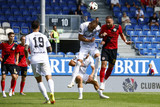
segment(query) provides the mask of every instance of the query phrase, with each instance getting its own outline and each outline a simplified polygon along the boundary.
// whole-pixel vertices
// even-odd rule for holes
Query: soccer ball
[[[98,8],[98,4],[95,2],[90,2],[89,5],[89,9],[92,10],[96,11]]]

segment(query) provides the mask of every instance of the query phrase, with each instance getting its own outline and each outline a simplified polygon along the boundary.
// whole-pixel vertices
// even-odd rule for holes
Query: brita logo
[[[137,89],[137,85],[138,86],[136,81],[135,80],[131,78],[131,79],[128,78],[124,80],[126,81],[123,82],[123,88],[125,92],[133,92]]]

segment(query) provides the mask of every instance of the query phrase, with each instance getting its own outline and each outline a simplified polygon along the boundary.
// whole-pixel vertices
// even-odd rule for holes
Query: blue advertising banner
[[[117,58],[117,60],[114,68],[111,75],[118,76],[143,76],[147,75],[149,71],[149,67],[147,66],[151,63],[152,65],[153,70],[154,68],[155,75],[160,76],[160,68],[159,63],[160,65],[160,59],[150,58]],[[51,67],[52,73],[52,75],[72,75],[73,67],[69,66],[69,61],[73,58],[57,57],[59,58],[51,57],[49,59]],[[28,68],[28,75],[33,75],[33,73],[30,65]],[[87,70],[87,72],[89,75],[92,71],[90,65]],[[0,69],[1,71],[1,66]]]

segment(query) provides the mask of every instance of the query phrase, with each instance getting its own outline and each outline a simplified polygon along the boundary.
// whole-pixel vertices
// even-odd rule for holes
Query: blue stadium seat
[[[157,51],[157,49],[153,48],[152,47],[151,52],[153,55],[156,55]]]
[[[159,31],[159,27],[154,25],[152,27],[151,25],[151,30],[154,31]]]
[[[14,16],[23,14],[19,11],[14,11],[13,14]]]
[[[145,47],[144,49],[141,49],[140,52],[141,55],[147,55],[148,51]]]
[[[150,49],[151,51],[152,47],[153,49],[152,44],[146,44],[146,48],[149,50]]]
[[[135,12],[136,11],[136,7],[130,7],[130,12]]]
[[[76,52],[75,55],[79,55],[79,52]]]
[[[149,38],[155,37],[154,33],[151,31],[147,31],[147,37],[151,37]]]
[[[153,14],[154,10],[152,7],[151,7],[146,7],[146,12],[152,12]]]
[[[141,39],[140,41],[138,37],[133,38],[132,40],[135,44],[140,43],[142,43]]]
[[[160,43],[155,39],[157,38],[151,38],[150,40],[152,44],[156,43]]]
[[[17,26],[13,27],[12,28],[15,34],[20,34],[20,27],[15,27]]]
[[[20,5],[19,8],[21,10],[25,9],[27,8],[23,5]]]
[[[125,28],[126,33],[128,31],[133,31],[134,30],[134,26],[130,25],[126,25]]]
[[[22,27],[21,30],[21,34],[25,35],[29,34],[29,28],[27,27]]]
[[[30,14],[29,11],[25,10],[22,12],[23,17],[24,16],[28,16]]]
[[[81,10],[83,11],[88,9],[87,8],[86,6],[81,6]]]
[[[122,13],[120,12],[114,12],[114,17],[118,17],[116,18],[121,17],[122,17]]]
[[[133,25],[137,25],[137,20],[133,18],[131,20],[131,24]]]
[[[150,43],[150,42],[149,38],[145,37],[143,37],[142,40],[143,43],[146,44]]]
[[[113,8],[113,12],[120,12],[121,10],[118,6],[114,6]]]
[[[121,6],[121,11],[124,12],[128,12],[129,11],[127,7],[125,6]]]
[[[144,17],[146,18],[150,18],[150,14],[148,13],[144,13]]]
[[[72,52],[67,52],[66,55],[74,55],[74,53]]]
[[[145,31],[150,31],[150,29],[149,25],[143,25],[142,30]]]
[[[49,52],[48,55],[55,55],[55,53],[53,52]]]
[[[62,55],[64,58],[65,54],[64,52],[63,52],[58,52],[57,55]]]
[[[130,31],[129,34],[130,37],[137,36],[135,33],[135,31]]]
[[[16,22],[17,21],[15,17],[11,16],[8,18],[9,23],[10,22]]]
[[[141,37],[146,37],[147,35],[146,36],[145,31],[137,31],[138,36]]]
[[[143,44],[136,44],[135,47],[136,45],[136,49],[140,50],[145,48]]]
[[[135,25],[134,28],[135,31],[142,31],[142,26],[140,25]]]
[[[160,37],[160,32],[158,31],[153,31],[153,33],[154,33],[156,37]]]

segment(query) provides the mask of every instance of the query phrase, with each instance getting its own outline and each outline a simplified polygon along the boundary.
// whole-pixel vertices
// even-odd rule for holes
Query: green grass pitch
[[[78,93],[72,92],[74,93],[68,92],[56,92],[55,94],[56,102],[53,106],[53,104],[43,104],[43,103],[45,100],[42,95],[41,93],[25,93],[28,95],[24,96],[18,94],[20,93],[16,93],[16,95],[11,97],[8,96],[8,92],[7,94],[7,98],[3,98],[1,93],[0,96],[0,107],[41,107],[45,106],[47,107],[51,106],[58,107],[160,107],[160,93],[156,92],[147,92],[123,93],[103,93],[106,95],[110,96],[110,99],[100,99],[97,93],[93,92],[94,93],[88,92],[84,92],[83,95],[83,100],[78,100]]]

